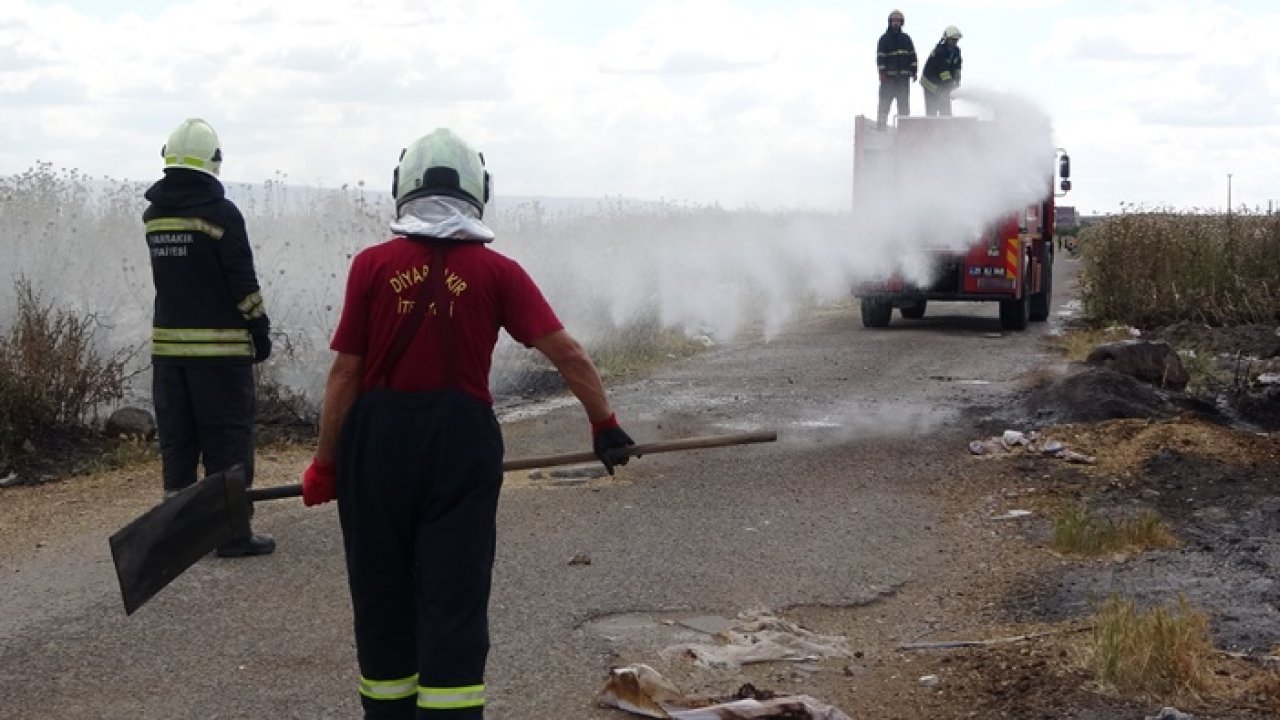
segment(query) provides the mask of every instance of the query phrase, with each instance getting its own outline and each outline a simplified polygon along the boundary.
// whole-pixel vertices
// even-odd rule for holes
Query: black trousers
[[[500,428],[490,406],[453,389],[412,394],[375,389],[359,396],[344,421],[338,455],[337,494],[355,622],[356,645],[361,675],[361,698],[367,719],[478,720],[483,717],[484,671],[489,647],[488,608],[496,540],[496,511],[502,479],[503,448]]]
[[[877,127],[881,128],[885,127],[889,112],[890,106],[896,99],[897,105],[897,114],[901,116],[910,115],[910,80],[908,76],[891,76],[885,81],[880,83],[879,90],[879,99],[877,115]]]
[[[170,364],[153,362],[152,390],[163,469],[163,486],[166,491],[181,490],[197,481],[197,465],[203,462],[205,475],[222,471],[236,464],[244,465],[246,483],[252,484],[254,472],[254,423],[256,408],[256,390],[252,366],[247,363]]]
[[[924,90],[925,111],[926,116],[939,116],[948,117],[952,115],[951,98],[951,89],[943,87],[937,92],[932,92],[928,90]]]

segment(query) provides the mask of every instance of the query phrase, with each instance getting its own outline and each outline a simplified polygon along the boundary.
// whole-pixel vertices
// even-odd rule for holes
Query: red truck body
[[[999,302],[1001,327],[1006,330],[1025,330],[1029,321],[1046,321],[1051,302],[1055,197],[1053,156],[1046,156],[1045,195],[1029,205],[1009,208],[1006,213],[988,224],[964,250],[956,251],[954,242],[928,250],[931,262],[928,281],[911,283],[898,271],[854,289],[860,300],[863,325],[878,328],[889,326],[894,307],[907,319],[923,318],[928,301],[980,301]],[[992,125],[969,117],[899,117],[896,126],[877,131],[873,120],[858,115],[855,128],[854,208],[876,196],[878,188],[890,186],[911,174],[911,164],[935,148],[972,141],[978,133],[996,131]],[[1064,193],[1069,187],[1069,159],[1059,150],[1057,165]]]

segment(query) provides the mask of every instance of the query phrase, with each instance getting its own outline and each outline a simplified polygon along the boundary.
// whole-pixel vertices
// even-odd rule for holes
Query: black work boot
[[[275,541],[270,535],[262,534],[251,534],[249,537],[231,541],[220,546],[214,551],[217,557],[227,558],[268,555],[274,552],[276,545]]]

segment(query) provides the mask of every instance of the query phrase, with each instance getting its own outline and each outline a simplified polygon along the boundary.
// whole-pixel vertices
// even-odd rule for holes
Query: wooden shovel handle
[[[777,431],[759,431],[748,433],[698,437],[639,444],[615,450],[616,455],[631,457],[677,451],[720,447],[777,441]],[[598,460],[593,452],[588,451],[505,460],[502,467],[504,471],[551,467],[591,462]],[[247,489],[246,494],[250,501],[277,499],[301,496],[302,489],[300,484],[286,485]]]

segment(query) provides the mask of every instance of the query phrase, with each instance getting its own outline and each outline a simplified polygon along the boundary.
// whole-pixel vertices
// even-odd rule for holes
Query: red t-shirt
[[[434,297],[446,297],[452,309],[447,328],[453,333],[458,389],[491,404],[493,400],[488,385],[492,356],[500,327],[525,346],[563,327],[535,283],[519,264],[479,243],[448,244],[446,266],[431,279],[435,286],[447,281],[447,289],[439,287],[427,289],[428,310],[409,345],[388,375],[387,387],[402,391],[423,391],[450,386]],[[373,376],[392,343],[400,323],[418,297],[436,251],[432,246],[402,237],[396,237],[358,253],[351,264],[341,317],[331,344],[332,350],[364,357],[361,391],[373,387],[379,379]]]

